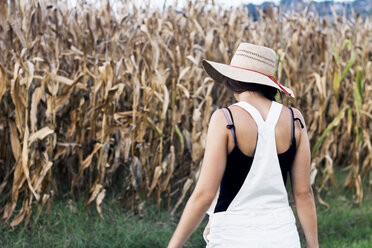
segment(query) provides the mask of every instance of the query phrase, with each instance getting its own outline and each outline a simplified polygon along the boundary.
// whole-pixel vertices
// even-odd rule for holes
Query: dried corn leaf
[[[327,154],[325,155],[326,161],[326,165],[327,173],[331,181],[331,182],[336,189],[337,187],[337,185],[333,169],[333,161],[331,157]]]
[[[162,173],[162,169],[161,166],[157,166],[156,168],[155,166],[155,170],[153,176],[152,182],[150,188],[148,192],[148,196],[149,196],[159,182],[159,179]]]
[[[51,168],[53,165],[54,164],[50,161],[45,161],[47,162],[44,162],[42,169],[38,176],[37,175],[36,180],[34,184],[34,189],[37,191],[39,191],[42,183],[47,173]]]
[[[189,178],[188,178],[185,183],[183,188],[182,193],[180,197],[174,207],[171,212],[171,215],[175,215],[174,214],[176,210],[182,202],[184,199],[186,194],[191,186],[193,182],[193,180]]]
[[[2,66],[0,64],[0,102],[2,98],[6,91],[6,81],[7,77],[6,72]],[[0,12],[1,10],[1,3],[0,1]],[[1,2],[2,0],[0,0]]]
[[[166,175],[166,176],[160,187],[161,191],[165,191],[168,186],[169,186],[169,182],[173,174],[175,167],[175,153],[174,146],[171,146],[170,150],[170,154],[166,157],[164,162],[162,163],[166,163],[166,167],[168,168],[163,167],[162,169]]]
[[[90,191],[92,192],[91,195],[91,196],[88,201],[87,204],[88,205],[95,199],[96,199],[97,196],[101,191],[103,187],[101,184],[96,184],[94,188]]]
[[[101,207],[103,200],[105,196],[106,191],[104,188],[98,195],[96,199],[96,207],[97,211],[102,219],[103,219],[103,216]]]
[[[138,157],[134,156],[131,163],[130,168],[131,175],[132,181],[132,185],[136,190],[139,186],[142,178],[142,165]]]
[[[26,212],[26,211],[22,209],[12,221],[10,224],[11,227],[13,227],[19,224],[24,219]]]
[[[0,0],[0,26],[3,32],[5,33],[7,32],[7,28],[8,10],[8,1],[6,0]],[[0,99],[1,101],[1,96]]]
[[[45,205],[46,202],[50,199],[50,195],[48,194],[44,194],[42,198],[42,200],[39,206],[38,207],[38,208],[35,219],[34,218],[34,223],[36,223],[39,218],[44,205]]]
[[[15,122],[9,121],[10,135],[11,142],[11,146],[14,158],[17,161],[20,156],[21,152],[21,145],[19,141],[18,136],[17,129],[14,123]]]
[[[48,127],[45,127],[41,129],[32,134],[28,139],[28,145],[31,146],[34,141],[38,140],[42,140],[49,135],[53,133],[54,133],[54,131]]]
[[[40,102],[41,99],[45,98],[44,95],[44,91],[41,87],[37,87],[34,92],[32,96],[31,107],[30,112],[30,116],[31,132],[33,132],[36,130],[37,118],[38,106]]]
[[[26,126],[22,148],[22,155],[21,157],[22,161],[22,166],[24,174],[28,183],[29,188],[33,194],[37,201],[41,197],[36,193],[31,183],[29,172],[29,165],[30,163],[28,157],[28,143],[29,133],[28,126]]]
[[[14,31],[18,38],[21,43],[22,47],[25,48],[27,47],[27,43],[22,31],[21,32],[21,28],[19,26],[17,19],[12,19],[14,18],[10,19],[10,25]]]
[[[79,170],[77,174],[73,179],[72,181],[71,188],[72,188],[76,185],[78,181],[81,177],[83,173],[83,171],[91,165],[91,162],[95,154],[102,148],[102,144],[97,143],[94,148],[92,152],[84,159],[81,164]]]

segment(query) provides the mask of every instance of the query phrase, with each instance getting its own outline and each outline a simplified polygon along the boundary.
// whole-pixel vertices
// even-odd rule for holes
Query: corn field
[[[42,211],[49,211],[54,197],[68,191],[72,200],[79,198],[86,199],[87,204],[95,203],[99,215],[104,216],[101,206],[107,191],[120,184],[122,199],[131,209],[140,212],[148,201],[156,200],[159,206],[168,207],[173,214],[193,189],[202,161],[209,118],[215,110],[233,103],[233,98],[224,88],[214,82],[202,69],[201,62],[203,58],[229,64],[232,56],[240,42],[248,42],[267,46],[276,50],[279,58],[277,80],[294,90],[296,98],[283,97],[280,102],[299,108],[304,115],[311,145],[312,165],[311,180],[317,192],[332,190],[336,187],[334,167],[340,167],[349,172],[343,187],[354,190],[354,202],[360,202],[364,199],[362,184],[372,185],[372,146],[371,142],[372,94],[372,20],[356,16],[351,19],[335,14],[328,18],[322,18],[306,9],[300,12],[282,13],[276,8],[260,11],[260,19],[256,23],[250,18],[246,9],[223,9],[207,2],[190,2],[181,13],[171,7],[160,10],[140,8],[129,2],[115,9],[106,2],[99,8],[87,3],[70,8],[60,3],[44,1],[0,0],[0,212],[3,221],[12,227],[21,223],[27,225],[33,212],[35,222]],[[320,203],[326,204],[317,193]]]

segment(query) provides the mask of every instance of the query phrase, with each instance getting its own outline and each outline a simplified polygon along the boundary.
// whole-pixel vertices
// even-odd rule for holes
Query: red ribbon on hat
[[[278,83],[274,77],[263,73],[255,70],[245,68],[231,65],[229,66],[235,67],[241,69],[252,71],[266,76],[269,78],[280,87],[280,89],[284,91],[286,93],[291,96],[292,94],[287,91]]]

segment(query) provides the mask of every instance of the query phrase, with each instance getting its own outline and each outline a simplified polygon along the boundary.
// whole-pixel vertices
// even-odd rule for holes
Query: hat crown
[[[241,43],[239,46],[232,59],[230,65],[233,66],[256,71],[273,77],[276,67],[277,57],[275,51],[267,47],[261,46],[256,45],[248,43]]]

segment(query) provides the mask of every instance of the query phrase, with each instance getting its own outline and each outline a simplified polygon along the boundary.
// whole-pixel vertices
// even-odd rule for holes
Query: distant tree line
[[[364,18],[372,15],[372,0],[356,0],[351,2],[337,2],[333,1],[313,2],[311,4],[310,9],[311,12],[316,13],[320,16],[332,16],[332,7],[338,15],[346,15],[348,18],[354,14],[359,15]],[[310,3],[305,3],[301,1],[297,0],[281,0],[278,6],[272,2],[264,2],[258,5],[252,4],[252,3],[245,5],[249,9],[249,14],[255,21],[259,19],[260,15],[259,11],[257,8],[261,9],[265,12],[270,12],[273,7],[278,7],[283,13],[296,11],[300,10],[304,10]]]

